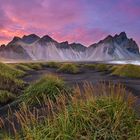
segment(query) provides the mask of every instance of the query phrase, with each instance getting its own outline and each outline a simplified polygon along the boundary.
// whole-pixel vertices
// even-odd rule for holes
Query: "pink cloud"
[[[74,30],[69,34],[64,34],[60,32],[54,33],[53,32],[52,37],[60,41],[64,41],[66,40],[70,42],[70,43],[74,42],[78,42],[79,44],[79,42],[85,45],[90,45],[103,38],[108,34],[106,31],[96,28],[94,29],[88,29],[80,27],[81,28],[77,28]]]
[[[104,37],[109,34],[116,33],[126,30],[129,31],[130,35],[134,35],[137,41],[140,42],[138,35],[140,34],[138,25],[140,25],[138,19],[140,16],[140,6],[136,2],[139,2],[139,0],[135,0],[135,3],[133,0],[120,0],[116,1],[112,0],[107,0],[106,2],[97,0],[1,0],[0,11],[0,36],[4,36],[0,38],[1,42],[5,40],[9,40],[13,38],[13,36],[21,36],[25,34],[29,34],[34,33],[40,36],[47,34],[51,35],[59,41],[63,41],[67,40],[71,42],[80,42],[87,45],[91,44],[98,41]],[[133,26],[130,25],[133,23]]]

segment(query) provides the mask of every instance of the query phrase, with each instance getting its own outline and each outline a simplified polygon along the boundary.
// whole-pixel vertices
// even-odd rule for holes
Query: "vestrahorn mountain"
[[[26,36],[21,37],[23,38],[15,37],[14,37],[12,41],[6,45],[1,45],[0,50],[0,59],[4,60],[8,59],[9,60],[34,60],[51,61],[55,60],[60,61],[98,61],[119,60],[125,60],[132,59],[130,60],[140,59],[140,55],[138,46],[134,40],[128,38],[125,32],[123,32],[118,35],[112,36],[108,36],[103,40],[99,41],[99,42],[94,44],[87,47],[81,44],[75,43],[70,44],[66,41],[67,42],[62,42],[60,43],[55,40],[49,36],[47,35],[46,35],[41,38],[34,34],[33,34]]]

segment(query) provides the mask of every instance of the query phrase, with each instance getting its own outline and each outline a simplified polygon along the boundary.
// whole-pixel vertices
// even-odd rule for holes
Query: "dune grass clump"
[[[96,67],[97,70],[100,71],[108,71],[109,70],[109,66],[106,64],[97,64]]]
[[[0,74],[0,89],[3,90],[7,90],[8,91],[16,94],[17,93],[22,89],[23,89],[23,88],[25,84],[22,80],[14,78],[15,77],[11,77],[6,75]]]
[[[63,80],[57,76],[55,75],[48,75],[42,78],[38,81],[35,83],[34,83],[31,85],[26,89],[24,94],[22,98],[22,101],[27,103],[28,104],[32,105],[33,104],[37,104],[41,102],[43,102],[43,100],[47,98],[48,99],[55,101],[57,99],[55,98],[62,95],[60,94],[67,94],[68,90]]]
[[[73,74],[79,73],[80,71],[77,65],[75,64],[69,63],[66,63],[62,64],[60,68],[59,67],[58,72],[61,72]]]
[[[91,84],[84,84],[84,94],[81,93],[80,88],[76,88],[75,92],[68,103],[63,97],[57,98],[58,102],[54,103],[52,102],[48,104],[50,110],[51,111],[47,110],[47,116],[43,116],[38,114],[37,113],[40,109],[32,112],[29,108],[24,106],[21,110],[15,113],[15,117],[17,118],[18,122],[21,126],[21,131],[19,132],[15,129],[15,135],[12,139],[22,139],[45,140],[47,139],[70,140],[123,140],[127,139],[138,140],[140,137],[140,119],[136,115],[134,111],[133,106],[135,102],[135,97],[128,93],[126,91],[120,84],[115,86],[111,84],[108,86],[101,84],[94,88]],[[11,136],[7,134],[7,138],[12,138]],[[55,108],[53,107],[55,103]],[[45,111],[45,108],[42,110]]]
[[[116,75],[122,77],[136,78],[140,78],[140,66],[138,66],[130,64],[125,64],[127,65],[116,66],[113,70],[112,75]]]
[[[22,63],[22,65],[27,66],[25,67],[29,67],[27,68],[34,70],[32,69],[38,70],[42,69],[43,65],[43,63]]]
[[[0,74],[4,74],[3,75],[15,78],[22,76],[25,74],[24,72],[13,67],[7,64],[1,63],[0,64]]]
[[[13,68],[14,67],[17,69],[21,70],[25,72],[33,70],[34,69],[32,69],[29,67],[21,63],[17,64],[13,64]]]
[[[18,70],[7,64],[0,63],[0,89],[2,90],[6,90],[13,93],[18,93],[20,89],[22,89],[24,86],[24,82],[18,78],[22,76],[25,74],[23,71]]]
[[[95,70],[96,68],[96,64],[85,64],[84,67]]]
[[[110,69],[113,67],[107,64],[85,64],[84,66],[87,68],[94,70],[101,71],[101,72],[110,71]]]
[[[61,64],[59,62],[55,62],[51,61],[53,62],[47,62],[46,66],[50,68],[59,68]]]
[[[9,92],[4,90],[0,90],[0,104],[5,104],[9,102],[14,100],[16,97],[15,95]]]

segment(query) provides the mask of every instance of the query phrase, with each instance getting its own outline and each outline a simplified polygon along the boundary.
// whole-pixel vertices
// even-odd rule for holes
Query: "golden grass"
[[[115,85],[111,84],[107,85],[103,83],[95,86],[89,83],[84,83],[84,92],[77,86],[72,97],[67,100],[67,97],[62,95],[57,98],[57,102],[54,102],[47,98],[45,102],[46,106],[40,106],[40,108],[35,108],[31,109],[24,103],[18,112],[17,110],[14,114],[15,118],[17,118],[17,122],[21,127],[21,131],[17,130],[13,122],[12,125],[14,132],[14,136],[7,134],[7,138],[31,140],[44,140],[48,139],[52,140],[56,139],[61,140],[75,140],[84,139],[93,140],[91,139],[100,140],[120,140],[127,139],[138,140],[140,137],[140,120],[137,118],[133,108],[136,98],[130,93],[128,93],[122,85]],[[0,125],[3,129],[4,123],[2,119]],[[12,122],[11,118],[9,122]]]

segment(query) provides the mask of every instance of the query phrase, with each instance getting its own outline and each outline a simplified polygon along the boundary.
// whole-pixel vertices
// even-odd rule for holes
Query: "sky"
[[[132,38],[140,45],[140,0],[0,0],[0,44],[6,43],[10,41],[15,36],[23,37],[23,35],[34,34],[40,35],[38,36],[48,35],[60,42],[68,40],[71,44],[73,42],[78,42],[88,46],[89,45],[99,41],[108,35],[113,35],[118,34],[123,31],[127,32],[128,37]]]

